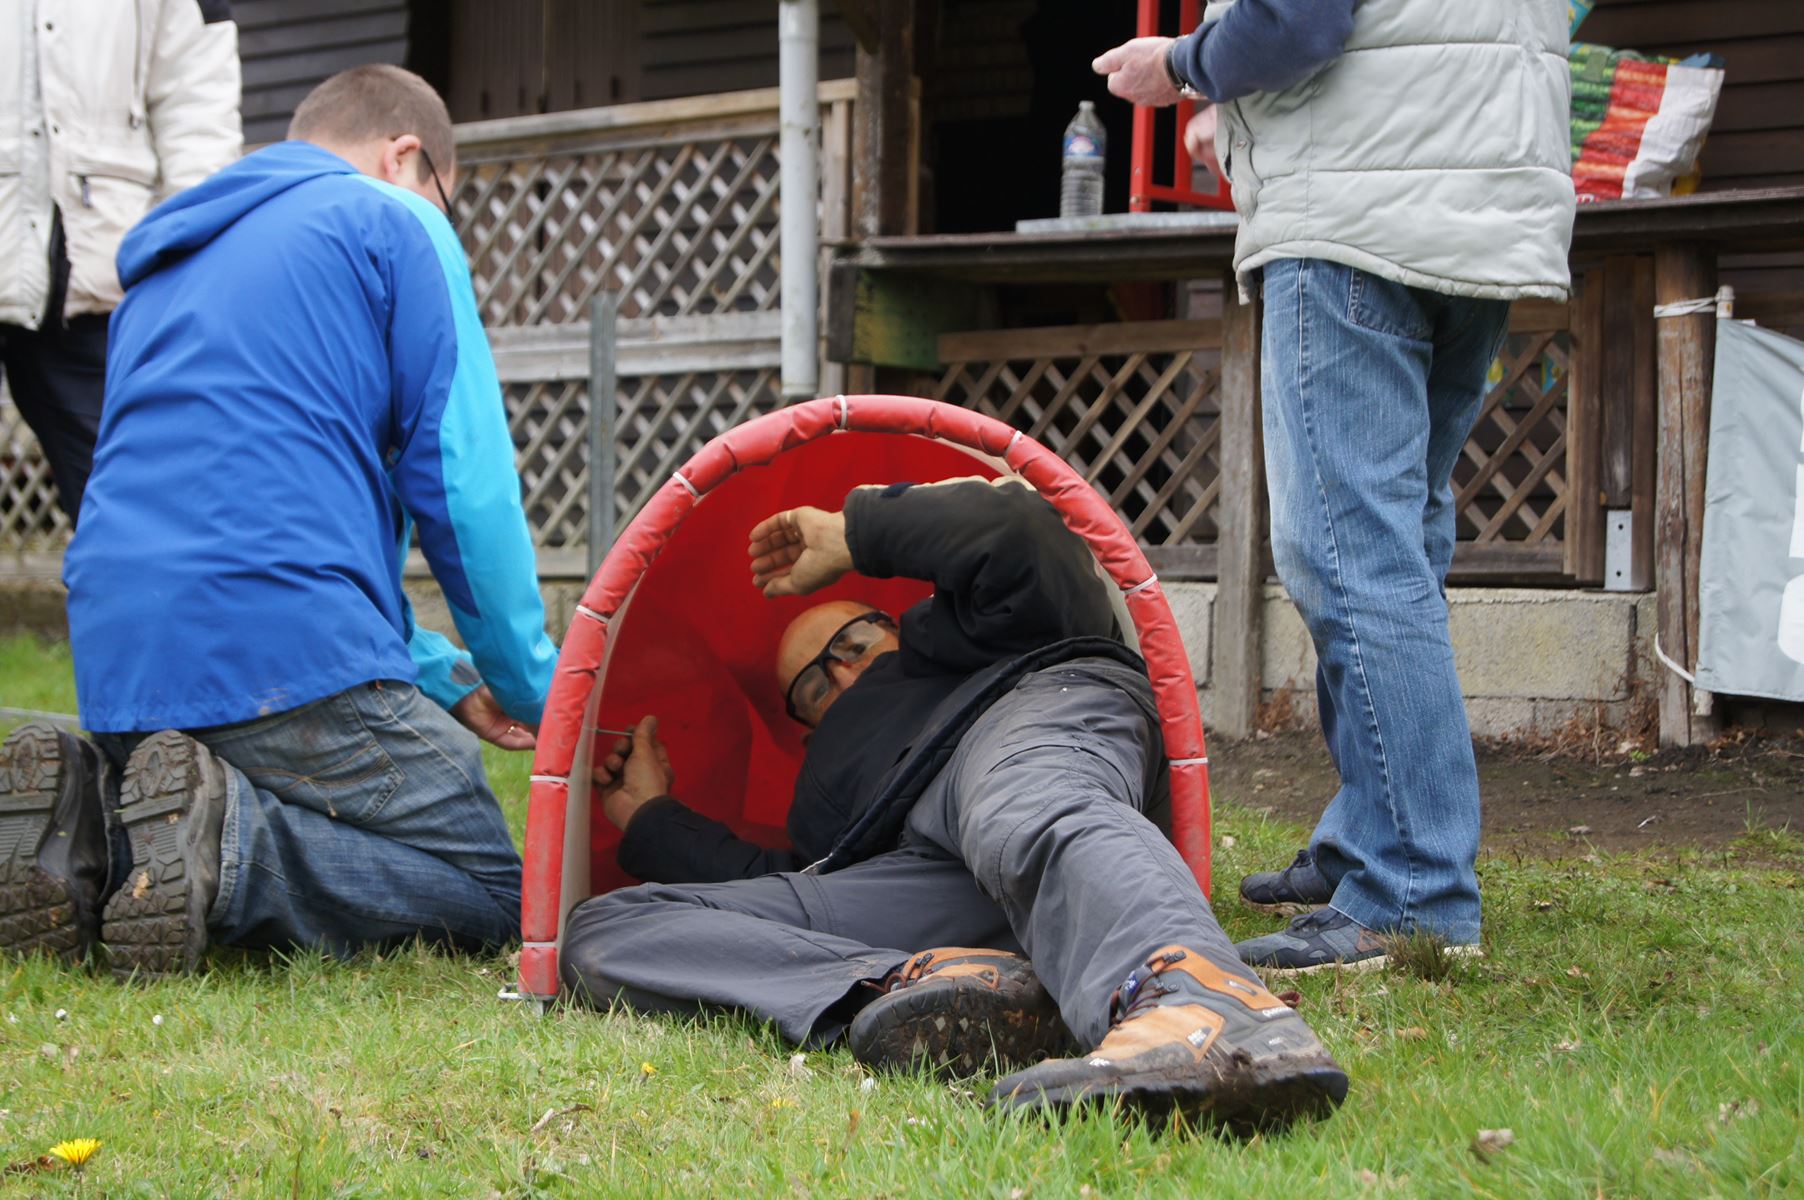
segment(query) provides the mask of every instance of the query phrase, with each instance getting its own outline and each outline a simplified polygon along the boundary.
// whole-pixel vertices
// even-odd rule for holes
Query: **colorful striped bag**
[[[1652,198],[1695,190],[1697,160],[1713,119],[1725,76],[1717,61],[1703,56],[1681,62],[1577,42],[1571,49],[1573,175],[1580,202],[1625,198]]]

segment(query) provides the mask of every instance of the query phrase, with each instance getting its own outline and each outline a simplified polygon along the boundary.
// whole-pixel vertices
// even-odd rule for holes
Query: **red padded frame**
[[[521,992],[547,998],[558,992],[557,958],[565,915],[584,895],[572,895],[571,881],[589,879],[590,861],[577,859],[578,874],[565,878],[571,854],[589,855],[591,820],[602,825],[589,787],[587,812],[569,807],[569,779],[587,777],[593,726],[609,658],[609,628],[676,531],[709,493],[740,472],[772,464],[779,456],[842,431],[933,438],[1008,467],[1053,503],[1071,529],[1083,538],[1117,588],[1136,631],[1158,704],[1171,768],[1173,841],[1206,893],[1209,888],[1210,814],[1205,739],[1190,664],[1162,588],[1132,535],[1107,503],[1057,455],[999,420],[963,408],[910,396],[848,396],[809,401],[756,418],[713,439],[657,491],[620,538],[585,591],[563,643],[538,738],[526,831],[522,917]]]

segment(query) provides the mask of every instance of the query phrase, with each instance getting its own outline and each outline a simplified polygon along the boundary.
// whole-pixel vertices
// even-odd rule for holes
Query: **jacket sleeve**
[[[913,670],[968,672],[1074,636],[1111,636],[1117,631],[1108,591],[1088,546],[1068,528],[1052,505],[1019,479],[1005,478],[994,482],[966,478],[934,484],[855,488],[845,502],[846,539],[857,571],[876,578],[900,576],[931,581],[936,589],[930,602],[905,613],[901,638],[905,663]]]
[[[673,797],[657,797],[639,809],[628,824],[616,854],[621,869],[642,881],[660,883],[723,882],[800,869],[799,857],[790,851],[767,849],[741,839],[725,825],[687,808]]]
[[[236,159],[242,154],[241,77],[236,28],[225,0],[166,0],[161,4],[145,82],[145,116],[159,166],[158,198],[165,198],[195,184]]]
[[[418,526],[421,549],[446,598],[454,623],[482,676],[505,711],[519,722],[539,723],[556,659],[556,649],[546,633],[534,551],[521,501],[513,447],[491,353],[480,323],[463,251],[444,215],[422,197],[370,180],[404,204],[388,252],[392,310],[389,329],[392,397],[395,419],[392,477],[401,502]]]
[[[1211,100],[1224,103],[1254,92],[1280,92],[1308,78],[1341,55],[1351,34],[1356,0],[1238,0],[1223,16],[1198,28],[1174,47],[1171,62],[1181,76]]]

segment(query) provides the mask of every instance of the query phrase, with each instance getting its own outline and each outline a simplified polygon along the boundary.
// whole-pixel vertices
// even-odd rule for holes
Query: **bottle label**
[[[1094,139],[1087,134],[1076,133],[1065,137],[1063,154],[1064,158],[1103,158],[1103,152]]]

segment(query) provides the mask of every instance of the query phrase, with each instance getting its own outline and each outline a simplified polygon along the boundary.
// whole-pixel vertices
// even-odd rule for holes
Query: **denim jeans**
[[[1274,563],[1314,642],[1322,729],[1342,782],[1310,838],[1319,866],[1334,889],[1332,906],[1371,930],[1433,932],[1457,944],[1478,940],[1481,904],[1474,867],[1479,835],[1479,796],[1473,748],[1449,636],[1445,584],[1457,532],[1450,477],[1480,408],[1487,373],[1507,326],[1507,302],[1442,296],[1323,260],[1277,261],[1264,269],[1263,402]]]
[[[478,739],[410,684],[378,680],[296,709],[236,725],[187,731],[226,766],[228,798],[221,850],[220,890],[207,920],[211,941],[253,947],[307,946],[338,954],[418,937],[472,949],[498,946],[518,937],[522,865],[484,773]],[[101,735],[101,747],[120,768],[140,735]]]

